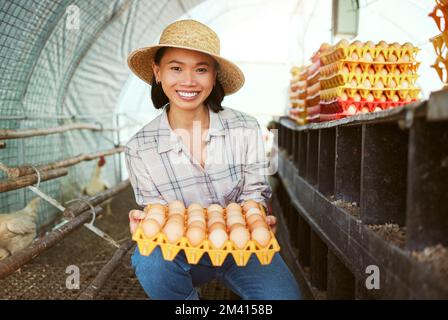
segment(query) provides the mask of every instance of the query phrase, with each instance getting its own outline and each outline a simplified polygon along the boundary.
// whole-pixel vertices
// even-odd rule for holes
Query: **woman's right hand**
[[[146,215],[147,214],[143,211],[139,210],[131,210],[129,213],[130,226],[130,230],[131,234],[134,234],[140,221],[144,219]]]

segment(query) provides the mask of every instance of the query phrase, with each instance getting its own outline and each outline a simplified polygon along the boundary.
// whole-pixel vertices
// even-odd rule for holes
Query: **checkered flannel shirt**
[[[206,138],[206,156],[204,168],[192,157],[179,136],[172,130],[168,121],[166,106],[162,113],[136,133],[125,145],[125,153],[126,165],[135,196],[138,205],[145,206],[150,203],[159,203],[166,204],[177,199],[183,201],[186,206],[196,202],[205,207],[215,203],[225,206],[231,202],[240,203],[249,199],[257,201],[265,206],[272,193],[267,177],[268,167],[268,161],[266,156],[260,127],[255,118],[244,113],[230,108],[226,108],[218,113],[209,111],[210,119],[209,129]]]

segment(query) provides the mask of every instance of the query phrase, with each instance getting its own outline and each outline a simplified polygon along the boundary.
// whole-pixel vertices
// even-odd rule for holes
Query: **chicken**
[[[92,177],[87,186],[82,189],[82,194],[88,196],[93,196],[108,189],[107,185],[101,178],[101,171],[106,162],[104,156],[101,156],[98,161],[93,172]],[[106,214],[110,214],[112,213],[110,205],[112,199],[110,199],[102,203],[106,205]]]
[[[37,210],[41,198],[37,197],[30,201],[24,209],[13,213],[0,213],[0,260],[1,260],[30,245],[36,235],[36,230]]]

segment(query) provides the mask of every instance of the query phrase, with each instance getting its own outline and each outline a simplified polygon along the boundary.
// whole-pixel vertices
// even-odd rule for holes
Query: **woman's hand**
[[[131,210],[129,213],[130,226],[130,230],[131,234],[134,234],[140,221],[144,219],[146,215],[146,213],[140,210]]]
[[[266,221],[267,223],[270,227],[274,234],[276,233],[276,229],[277,219],[275,216],[271,215],[267,215],[266,217]]]

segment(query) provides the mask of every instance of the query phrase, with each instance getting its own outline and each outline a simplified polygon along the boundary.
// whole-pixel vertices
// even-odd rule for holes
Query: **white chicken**
[[[98,161],[93,172],[92,177],[87,185],[82,189],[82,195],[93,196],[108,189],[107,184],[102,180],[101,175],[102,168],[106,162],[104,156],[100,156]],[[106,205],[106,214],[110,214],[112,213],[110,205],[112,199],[107,200],[103,203]]]
[[[37,210],[41,198],[37,197],[30,201],[24,209],[13,213],[0,213],[0,260],[1,260],[30,245],[36,235],[36,230]]]

